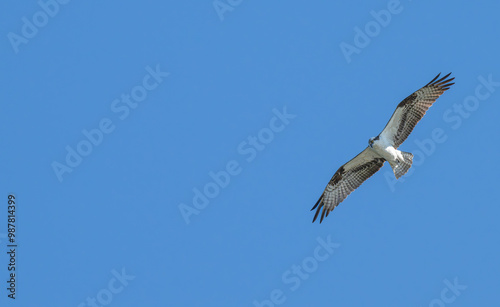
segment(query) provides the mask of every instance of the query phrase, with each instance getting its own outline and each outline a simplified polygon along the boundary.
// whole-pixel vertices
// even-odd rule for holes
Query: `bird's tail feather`
[[[413,154],[406,152],[401,151],[402,155],[403,155],[404,161],[397,161],[397,163],[393,165],[392,164],[393,171],[396,177],[396,179],[398,179],[402,176],[407,173],[411,166],[413,161]]]

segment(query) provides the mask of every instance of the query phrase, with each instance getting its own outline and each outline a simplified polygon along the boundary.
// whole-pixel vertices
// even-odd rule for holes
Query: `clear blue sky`
[[[500,261],[498,174],[500,81],[498,0],[462,5],[439,1],[415,1],[283,2],[235,0],[206,1],[167,1],[123,2],[43,0],[24,4],[10,1],[0,4],[1,137],[0,202],[0,305],[5,306],[378,306],[499,306]],[[314,213],[309,211],[338,167],[366,148],[369,138],[379,133],[400,101],[440,73],[453,72],[456,84],[437,101],[400,149],[417,155],[412,172],[396,183],[388,164],[353,193],[320,224],[311,224]],[[16,303],[7,297],[7,197],[12,192],[17,198]]]

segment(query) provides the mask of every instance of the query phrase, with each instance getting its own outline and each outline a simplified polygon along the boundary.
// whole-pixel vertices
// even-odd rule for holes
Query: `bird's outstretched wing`
[[[374,152],[369,146],[367,148],[351,160],[339,168],[333,176],[320,198],[311,210],[317,209],[313,222],[316,220],[322,208],[323,208],[320,221],[321,223],[326,213],[326,216],[352,192],[357,188],[367,179],[379,170],[383,165],[385,160]]]
[[[429,108],[444,91],[448,90],[448,88],[455,83],[449,83],[455,78],[448,78],[451,73],[439,79],[440,74],[439,74],[425,86],[413,93],[400,102],[392,116],[380,135],[381,137],[393,141],[393,148],[398,148],[407,138],[414,128],[419,120],[423,117]]]

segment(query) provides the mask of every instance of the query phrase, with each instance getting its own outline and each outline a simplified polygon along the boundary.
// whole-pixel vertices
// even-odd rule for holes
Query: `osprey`
[[[397,149],[406,139],[412,131],[417,123],[442,93],[455,83],[450,83],[454,78],[449,78],[450,73],[439,79],[440,73],[427,84],[400,102],[395,111],[383,130],[378,136],[370,138],[368,142],[368,147],[351,160],[339,168],[335,173],[317,202],[311,210],[317,209],[313,221],[314,222],[322,210],[320,222],[337,206],[353,191],[374,174],[388,161],[397,179],[406,174],[412,165],[413,155],[408,152],[404,152]]]

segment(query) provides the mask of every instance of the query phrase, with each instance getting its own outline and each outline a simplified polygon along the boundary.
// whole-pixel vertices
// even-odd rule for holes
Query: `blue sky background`
[[[500,263],[498,174],[500,86],[481,87],[481,78],[500,82],[498,0],[457,6],[443,1],[352,1],[340,3],[321,1],[293,1],[281,2],[220,0],[232,9],[218,13],[211,1],[147,1],[141,2],[75,1],[48,7],[50,18],[38,2],[0,4],[1,133],[0,279],[0,304],[23,306],[93,306],[136,306],[448,306],[490,306],[499,305]],[[309,211],[338,167],[366,148],[369,137],[378,135],[401,100],[431,80],[438,73],[453,72],[457,83],[438,100],[400,149],[419,154],[411,173],[396,183],[388,165],[354,192],[320,224],[311,224],[314,213]],[[7,194],[17,196],[17,302],[7,298]],[[59,179],[53,168],[55,162],[66,165],[67,147],[76,150],[79,143],[88,156]],[[93,131],[103,120],[115,128],[89,149],[83,130]],[[194,188],[203,191],[207,184],[213,196],[201,210],[193,206]],[[227,185],[216,190],[211,174],[225,170],[229,162],[232,173]],[[262,137],[267,144],[250,160],[250,136]],[[133,108],[121,101],[121,95],[148,95]],[[275,113],[285,111],[296,116],[283,125]],[[181,204],[198,211],[184,219],[179,208]],[[356,27],[373,36],[355,41]],[[392,9],[382,16],[382,26],[370,12]],[[358,50],[347,57],[340,48],[349,44]],[[158,83],[147,69],[163,72]],[[29,32],[34,16],[40,26]],[[432,140],[432,133],[442,133],[438,143]],[[147,92],[142,86],[145,77],[147,86],[158,85]],[[270,126],[282,129],[270,135]]]

